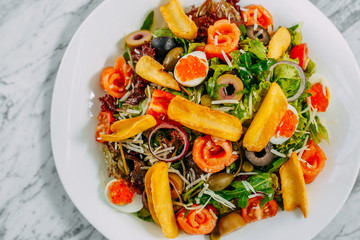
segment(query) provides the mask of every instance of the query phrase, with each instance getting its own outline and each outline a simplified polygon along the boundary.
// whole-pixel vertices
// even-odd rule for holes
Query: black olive
[[[155,58],[158,60],[163,60],[167,53],[172,49],[178,46],[178,45],[175,39],[170,37],[160,37],[156,38],[153,38],[151,41],[151,47],[155,49]]]
[[[272,162],[274,155],[271,151],[271,150],[273,147],[271,143],[267,143],[269,144],[263,149],[259,152],[257,152],[249,151],[245,149],[245,155],[246,157],[253,165],[261,167],[261,166],[265,166]]]
[[[258,25],[256,30],[254,30],[254,25],[251,25],[246,28],[247,30],[247,36],[251,39],[256,40],[254,39],[258,38],[260,42],[261,42],[265,45],[268,45],[270,40],[270,36],[268,32],[265,29]],[[257,36],[256,35],[262,30],[261,34],[260,34]]]

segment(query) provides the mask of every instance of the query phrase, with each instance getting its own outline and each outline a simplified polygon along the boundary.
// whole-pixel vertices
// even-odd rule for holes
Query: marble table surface
[[[83,20],[100,4],[103,0],[34,0],[30,1],[22,0],[0,0],[0,161],[0,239],[105,239],[79,212],[67,195],[60,181],[55,167],[50,140],[50,110],[52,94],[57,71],[64,52],[71,38]],[[335,25],[343,35],[349,44],[359,64],[360,62],[360,0],[311,0]],[[327,227],[320,232],[314,239],[360,239],[360,176],[357,180],[347,201],[340,211]]]

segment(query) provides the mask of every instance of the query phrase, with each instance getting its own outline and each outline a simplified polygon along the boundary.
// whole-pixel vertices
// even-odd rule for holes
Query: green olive
[[[201,98],[201,105],[205,106],[210,107],[212,103],[212,97],[211,99],[210,95],[202,95]]]
[[[243,219],[241,215],[235,212],[230,212],[232,213],[222,216],[219,220],[219,232],[221,236],[222,236],[233,231],[246,225],[246,221]]]
[[[252,172],[254,168],[252,164],[250,162],[246,161],[243,163],[242,170],[245,172]]]
[[[152,35],[150,31],[146,30],[141,30],[133,32],[126,36],[125,41],[129,48],[137,48],[145,44],[146,43],[151,41],[152,37]]]
[[[175,66],[181,57],[184,51],[182,47],[176,47],[169,51],[165,57],[163,63],[163,67],[164,65],[165,70],[169,71],[173,71],[175,67]]]
[[[229,173],[224,173],[218,173],[210,176],[209,181],[208,179],[209,189],[215,191],[219,191],[224,189],[230,185],[234,178],[234,175]]]

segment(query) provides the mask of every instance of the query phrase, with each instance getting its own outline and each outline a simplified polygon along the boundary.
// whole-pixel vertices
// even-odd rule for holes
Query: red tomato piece
[[[203,234],[207,234],[211,233],[214,229],[215,228],[217,219],[216,220],[212,214],[211,214],[207,208],[203,208],[200,212],[198,209],[192,210],[188,213],[186,217],[185,216],[185,209],[183,208],[177,215],[176,219],[179,227],[186,233],[196,235]],[[192,207],[196,207],[198,205],[194,204],[193,203]]]
[[[242,209],[242,216],[247,223],[248,223],[275,216],[277,212],[278,208],[276,201],[272,199],[272,200],[268,202],[261,208],[260,205],[260,200],[263,198],[260,196],[256,196],[258,197],[250,198],[248,201],[247,207],[244,209]]]
[[[101,139],[101,135],[108,134],[112,133],[111,132],[110,127],[111,124],[114,120],[114,118],[109,110],[105,110],[107,111],[101,111],[98,116],[99,123],[97,125],[96,129],[95,138],[97,142],[101,143],[106,142]]]
[[[199,166],[201,170],[205,172],[210,173],[218,172],[222,170],[227,166],[231,165],[235,161],[237,160],[238,156],[232,153],[232,147],[230,141],[217,138],[213,137],[209,135],[205,135],[205,136],[197,138],[194,143],[192,152],[195,163]]]
[[[152,115],[156,120],[158,125],[159,124],[168,120],[167,110],[170,102],[170,101],[176,96],[172,94],[165,91],[160,90],[156,89],[153,93],[146,114]]]
[[[305,71],[305,65],[308,58],[308,48],[306,43],[302,43],[302,44],[297,45],[291,49],[290,54],[290,58],[294,59],[298,59],[299,61],[299,66],[303,68]]]
[[[327,87],[325,87],[325,95],[324,92],[324,86],[320,83],[316,83],[307,91],[311,94],[310,99],[311,104],[313,108],[317,109],[317,111],[321,112],[325,112],[329,104],[330,99],[330,95],[329,91]]]
[[[320,147],[311,140],[310,140],[307,146],[307,150],[304,151],[301,157],[301,159],[305,161],[300,161],[300,165],[301,165],[304,178],[306,184],[311,183],[322,170],[324,167],[326,159],[326,157],[324,153]]]

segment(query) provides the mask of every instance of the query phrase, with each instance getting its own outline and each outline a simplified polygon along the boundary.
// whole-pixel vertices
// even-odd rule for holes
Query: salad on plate
[[[100,83],[106,94],[99,98],[101,105],[95,137],[101,145],[110,180],[104,186],[105,197],[110,205],[121,212],[131,213],[143,220],[159,225],[167,238],[175,238],[182,231],[188,234],[209,234],[211,239],[215,239],[253,222],[275,216],[279,210],[290,211],[299,207],[306,219],[309,213],[306,184],[310,184],[325,166],[326,156],[318,144],[323,140],[330,142],[325,122],[321,117],[321,112],[326,112],[330,99],[329,87],[325,78],[316,72],[316,65],[309,57],[307,44],[302,41],[302,22],[289,27],[286,23],[275,30],[271,13],[262,5],[243,6],[238,0],[209,0],[185,13],[178,0],[171,0],[165,5],[160,7],[160,11],[167,24],[166,28],[154,28],[154,11],[149,13],[140,29],[125,36],[124,54],[118,57],[113,65],[103,69],[100,78]]]

